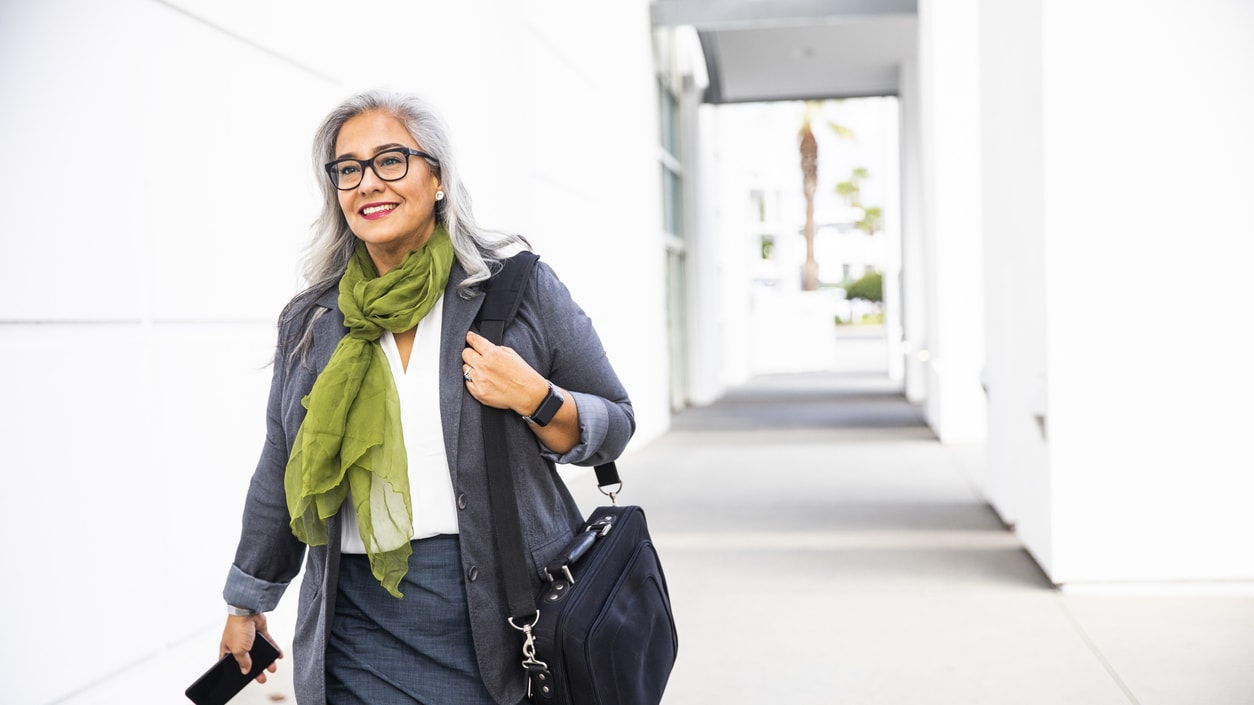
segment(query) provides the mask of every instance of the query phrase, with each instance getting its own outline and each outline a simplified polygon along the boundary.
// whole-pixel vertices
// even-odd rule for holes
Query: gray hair
[[[431,155],[427,162],[439,180],[446,197],[436,203],[436,219],[447,229],[457,259],[469,276],[457,284],[460,297],[469,299],[479,294],[476,285],[490,278],[504,259],[520,250],[529,249],[527,241],[520,236],[480,228],[474,218],[469,194],[462,182],[445,123],[429,103],[415,96],[375,90],[352,95],[330,113],[317,130],[313,146],[313,166],[323,194],[322,210],[313,227],[314,235],[305,258],[305,276],[310,288],[290,304],[280,319],[305,318],[296,333],[299,339],[291,354],[293,360],[298,354],[305,363],[314,321],[325,311],[309,311],[306,307],[318,293],[331,288],[342,275],[358,241],[350,229],[340,206],[337,191],[326,177],[324,165],[335,159],[335,145],[342,126],[349,120],[364,113],[379,111],[397,118],[423,151]]]
[[[335,159],[335,145],[340,129],[349,119],[368,112],[384,112],[399,120],[423,151],[434,157],[428,163],[441,184],[446,197],[437,203],[436,220],[447,228],[457,259],[469,276],[457,284],[462,298],[473,298],[475,285],[488,279],[502,260],[514,251],[526,248],[526,241],[520,236],[481,229],[475,221],[469,194],[461,180],[457,159],[453,156],[447,127],[431,105],[416,96],[373,90],[351,96],[328,115],[317,131],[313,147],[313,163],[323,195],[322,211],[314,225],[314,236],[306,258],[305,276],[312,288],[322,289],[341,276],[356,244],[340,206],[336,190],[325,175],[324,165]]]

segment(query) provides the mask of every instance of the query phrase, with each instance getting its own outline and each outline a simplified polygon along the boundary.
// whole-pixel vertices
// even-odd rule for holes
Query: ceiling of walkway
[[[691,26],[697,30],[711,81],[704,100],[709,103],[721,103],[897,95],[900,65],[914,56],[917,39],[917,0],[656,0],[651,9],[654,27]]]

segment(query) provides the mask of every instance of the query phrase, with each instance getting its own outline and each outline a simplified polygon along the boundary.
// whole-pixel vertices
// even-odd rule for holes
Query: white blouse
[[[443,302],[442,296],[429,313],[418,323],[407,371],[403,366],[393,334],[385,331],[379,342],[388,360],[399,396],[402,433],[407,457],[413,520],[413,539],[425,538],[439,534],[458,534],[455,498],[445,448],[439,404],[439,355]],[[342,553],[366,553],[357,524],[357,514],[350,500],[346,500],[342,536]]]

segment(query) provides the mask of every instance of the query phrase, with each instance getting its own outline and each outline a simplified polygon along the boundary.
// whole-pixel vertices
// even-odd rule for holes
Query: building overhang
[[[709,80],[704,99],[707,103],[726,103],[860,97],[898,94],[901,65],[914,58],[917,39],[917,0],[664,0],[657,0],[650,9],[653,27],[691,26],[698,32]]]

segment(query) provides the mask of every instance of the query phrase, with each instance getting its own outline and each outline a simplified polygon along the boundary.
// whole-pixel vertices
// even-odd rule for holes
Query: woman
[[[325,197],[306,276],[314,285],[291,301],[280,318],[265,446],[246,499],[242,536],[223,593],[229,607],[220,652],[233,654],[247,673],[255,633],[268,634],[265,619],[305,560],[294,643],[296,695],[300,705],[519,703],[525,691],[520,635],[508,625],[491,524],[481,424],[481,405],[512,410],[520,416],[507,430],[527,549],[538,590],[541,570],[564,546],[582,521],[577,507],[554,469],[554,463],[598,464],[617,458],[634,431],[634,412],[589,320],[548,267],[538,263],[501,347],[470,330],[483,298],[479,289],[508,255],[525,247],[520,238],[483,231],[476,224],[443,125],[426,104],[411,97],[369,91],[351,98],[330,114],[317,133],[313,150]]]

